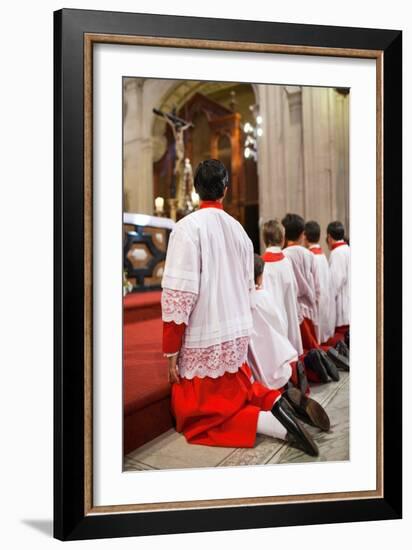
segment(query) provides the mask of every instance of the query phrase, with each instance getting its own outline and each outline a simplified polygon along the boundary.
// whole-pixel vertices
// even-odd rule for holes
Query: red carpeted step
[[[124,298],[123,302],[124,306],[124,324],[144,321],[145,320],[159,318],[161,315],[161,290],[156,291],[137,293],[139,292],[127,294]]]
[[[167,363],[162,353],[162,325],[161,316],[156,318],[137,322],[129,322],[124,324],[124,453],[126,454],[171,428],[173,424],[173,420],[170,410],[170,386],[168,382]]]

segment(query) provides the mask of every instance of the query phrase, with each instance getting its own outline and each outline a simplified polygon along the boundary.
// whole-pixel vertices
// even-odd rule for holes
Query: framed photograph
[[[401,518],[402,510],[402,255],[402,31],[63,9],[54,14],[55,203],[54,536],[64,540],[239,529]]]

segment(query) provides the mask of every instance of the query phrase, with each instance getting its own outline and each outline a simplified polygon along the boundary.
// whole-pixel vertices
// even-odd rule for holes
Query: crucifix
[[[185,184],[183,175],[184,173],[184,132],[191,127],[194,127],[193,123],[184,120],[176,115],[176,109],[169,113],[166,113],[155,108],[152,111],[158,116],[163,118],[171,128],[173,133],[175,144],[175,161],[173,175],[173,179],[171,187],[171,197],[176,199],[176,205],[178,209],[184,209],[185,195],[186,195]]]

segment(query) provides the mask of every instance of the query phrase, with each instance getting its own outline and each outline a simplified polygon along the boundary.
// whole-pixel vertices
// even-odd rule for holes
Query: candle
[[[163,213],[164,205],[164,198],[162,197],[156,197],[154,203],[155,201],[155,211],[158,215],[159,214]]]

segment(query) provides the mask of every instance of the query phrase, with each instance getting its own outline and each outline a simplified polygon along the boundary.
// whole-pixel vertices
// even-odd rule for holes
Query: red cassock
[[[345,339],[345,335],[349,329],[349,325],[345,325],[337,327],[336,327],[334,336],[333,336],[328,340],[327,345],[327,346],[331,347],[335,347],[336,345],[339,341],[343,341]]]
[[[188,442],[198,444],[231,447],[252,447],[255,442],[258,417],[261,410],[270,410],[281,392],[274,389],[269,389],[252,380],[250,370],[246,362],[248,345],[252,327],[251,307],[254,293],[253,258],[253,246],[242,226],[224,211],[220,202],[201,202],[200,209],[180,220],[170,235],[162,283],[162,318],[164,322],[163,352],[173,354],[178,353],[177,364],[180,383],[173,383],[171,391],[171,408],[176,420],[176,429],[185,435]]]
[[[319,348],[321,347],[318,342],[315,328],[313,323],[311,319],[304,317],[302,322],[300,325],[300,329],[303,347],[305,352],[306,352],[314,348]]]
[[[258,415],[260,411],[270,410],[281,392],[277,390],[272,390],[253,380],[249,366],[245,363],[234,373],[227,372],[218,378],[207,377],[195,377],[191,379],[180,377],[180,382],[172,385],[171,396],[171,408],[176,421],[176,428],[178,432],[182,432],[189,443],[207,445],[229,447],[253,447],[255,443]],[[165,322],[163,336],[163,353],[171,353],[180,348],[185,328],[183,323],[178,325],[173,322]]]

